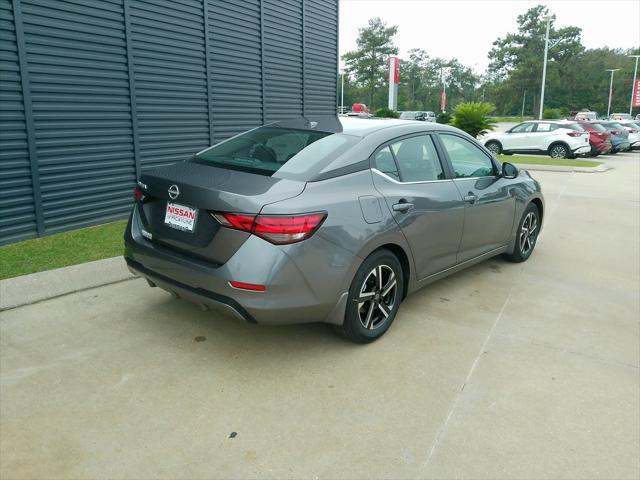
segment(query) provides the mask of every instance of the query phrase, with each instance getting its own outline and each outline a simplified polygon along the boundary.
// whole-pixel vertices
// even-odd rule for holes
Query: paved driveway
[[[339,338],[325,325],[263,328],[206,313],[136,279],[3,312],[0,327],[0,478],[444,478],[639,478],[639,400],[640,157],[626,153],[613,160],[615,170],[599,174],[538,172],[548,203],[543,234],[531,261],[516,266],[496,258],[430,286],[407,299],[393,327],[382,340],[367,346],[355,346]]]

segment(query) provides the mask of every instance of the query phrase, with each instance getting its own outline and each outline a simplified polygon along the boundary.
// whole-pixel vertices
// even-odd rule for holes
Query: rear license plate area
[[[197,209],[187,206],[171,202],[167,202],[166,207],[164,222],[165,225],[171,228],[189,233],[193,233],[195,229],[198,213]]]

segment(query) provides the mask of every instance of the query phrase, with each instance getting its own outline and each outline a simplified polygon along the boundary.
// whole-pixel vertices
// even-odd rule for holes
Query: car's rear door
[[[490,156],[476,144],[461,135],[453,133],[439,133],[438,138],[454,176],[453,181],[466,204],[462,239],[456,261],[460,263],[500,247],[509,242],[515,216],[515,198],[510,187],[512,181],[498,175],[499,170]]]
[[[447,175],[437,151],[432,135],[420,134],[398,138],[379,147],[372,157],[372,168],[374,185],[384,196],[391,212],[407,239],[413,255],[417,277],[421,279],[455,265],[457,252],[461,237],[464,218],[464,204],[460,194],[449,175]]]

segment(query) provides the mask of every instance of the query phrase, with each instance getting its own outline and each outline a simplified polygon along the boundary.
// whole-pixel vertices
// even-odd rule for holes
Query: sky
[[[379,16],[390,25],[400,26],[394,40],[402,58],[412,48],[423,48],[431,57],[456,58],[463,64],[472,68],[478,73],[483,73],[488,64],[487,56],[494,40],[517,30],[517,16],[533,6],[544,3],[556,17],[556,28],[570,25],[582,28],[582,43],[587,48],[608,47],[632,48],[640,45],[640,0],[549,0],[545,1],[513,0],[340,0],[339,55],[356,48],[358,29],[366,25],[369,18]]]

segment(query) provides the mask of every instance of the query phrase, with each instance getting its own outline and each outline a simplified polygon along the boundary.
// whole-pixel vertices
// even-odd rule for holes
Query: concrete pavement
[[[524,264],[511,264],[497,258],[443,280],[407,298],[386,337],[368,346],[355,346],[335,336],[328,326],[314,325],[268,328],[246,324],[198,309],[136,279],[87,290],[0,313],[0,478],[25,478],[637,478],[640,474],[639,296],[640,282],[640,161],[638,154],[622,154],[612,160],[615,169],[598,175],[537,171],[547,199],[545,226],[534,256]]]

